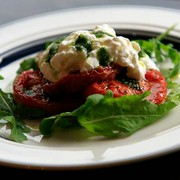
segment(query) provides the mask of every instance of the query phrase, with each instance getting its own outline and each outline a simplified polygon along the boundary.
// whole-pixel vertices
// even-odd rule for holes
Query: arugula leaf
[[[143,40],[139,40],[137,41],[140,45],[143,53],[141,54],[145,53],[149,55],[150,57],[154,59],[156,64],[161,67],[160,68],[161,71],[167,80],[169,78],[171,79],[177,76],[180,72],[180,52],[179,54],[178,50],[174,49],[171,44],[168,44],[166,45],[156,39],[152,39],[148,41]],[[162,64],[163,63],[167,63],[169,60],[173,65],[173,67],[171,68],[165,69],[161,68]]]
[[[22,142],[27,139],[25,135],[23,134],[24,130],[21,125],[17,125],[17,123],[14,117],[15,116],[6,116],[2,118],[4,120],[10,123],[12,126],[10,137],[11,139],[17,142]],[[25,132],[27,132],[27,130],[25,127]]]
[[[43,119],[40,124],[40,132],[44,135],[50,135],[55,128],[59,127],[66,128],[72,125],[77,122],[83,127],[89,131],[96,134],[101,135],[108,137],[112,137],[117,136],[123,137],[129,135],[163,117],[169,111],[180,103],[180,85],[177,84],[168,96],[167,101],[161,105],[157,105],[147,100],[146,99],[150,92],[146,92],[140,95],[123,96],[118,98],[114,98],[112,92],[109,90],[105,96],[99,94],[95,94],[88,97],[84,105],[81,106],[77,109],[71,112],[64,113],[48,118]],[[136,109],[136,111],[132,111],[132,109]]]
[[[57,115],[42,119],[41,123],[40,121],[39,129],[41,133],[42,134],[46,136],[50,136],[53,131],[57,128],[67,128],[71,126],[78,125],[79,125],[77,121],[77,116],[78,118],[79,114],[83,114],[84,109],[85,105],[83,105],[81,106],[72,112],[65,112]],[[93,102],[92,101],[88,101],[85,103],[90,105],[89,106],[93,105],[91,104],[94,103],[100,102],[98,101],[104,97],[104,96],[100,94],[96,95],[97,94],[93,95]]]
[[[0,118],[2,113],[5,114],[9,115],[13,115],[13,113],[15,109],[15,108],[13,100],[13,94],[11,93],[7,93],[3,92],[0,88]]]
[[[18,70],[17,69],[17,74],[21,74],[23,71],[31,69],[36,70],[38,70],[39,69],[37,65],[37,58],[35,57],[31,58],[28,58],[23,60],[20,64],[20,66]]]
[[[78,122],[84,127],[91,132],[109,137],[117,136],[125,136],[133,133],[147,125],[159,119],[171,109],[177,105],[169,101],[159,106],[152,103],[145,99],[149,94],[149,92],[146,92],[140,95],[125,96],[118,98],[113,98],[111,93],[106,94],[100,101],[92,106],[88,106],[88,104],[85,104],[84,113],[78,115]],[[93,101],[93,96],[90,96],[86,101]],[[136,109],[136,111],[132,111],[132,109]]]
[[[4,78],[1,74],[0,76],[0,80],[3,80]]]
[[[66,112],[64,113],[63,113],[53,116],[46,118],[44,118],[41,122],[39,126],[39,130],[41,133],[42,134],[46,136],[50,136],[50,135],[55,129],[59,127],[62,128],[67,128],[73,125],[77,122],[76,119],[76,118],[73,113],[74,112]]]
[[[164,33],[161,34],[156,38],[160,41],[164,39],[164,38],[168,36],[171,31],[176,27],[176,24],[173,25],[167,29]]]
[[[158,37],[147,40],[136,40],[136,42],[138,42],[141,48],[140,56],[141,55],[142,57],[144,53],[149,55],[153,60],[154,58],[155,63],[159,66],[162,73],[165,77],[167,81],[169,81],[173,78],[177,76],[180,72],[180,54],[178,50],[174,48],[172,44],[165,44],[161,42],[170,32],[172,30],[176,27],[175,26],[174,24],[173,26],[169,28],[163,33],[158,36]],[[170,62],[174,65],[172,66],[174,67],[166,69],[162,68],[162,64],[165,63],[167,63]]]
[[[59,115],[55,116],[53,116],[46,118],[43,119],[43,123],[42,120],[39,127],[39,129],[41,133],[42,134],[47,136],[50,135],[53,130],[53,126],[55,121],[58,119]]]
[[[16,105],[14,103],[13,98],[13,94],[11,93],[7,93],[3,92],[0,88],[0,119],[5,121],[10,124],[11,128],[10,140],[11,139],[15,141],[20,142],[21,142],[27,139],[25,135],[23,134],[26,132],[30,132],[30,129],[25,125],[20,117],[15,115],[16,109]]]

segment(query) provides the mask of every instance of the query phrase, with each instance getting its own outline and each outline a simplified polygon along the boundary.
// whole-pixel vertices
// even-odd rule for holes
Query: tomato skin
[[[16,102],[24,105],[29,107],[38,108],[44,110],[49,114],[55,114],[60,113],[66,111],[73,110],[78,107],[83,103],[82,99],[76,96],[66,96],[59,98],[52,98],[43,92],[44,80],[42,76],[39,71],[35,71],[27,70],[29,71],[25,71],[17,77],[16,78],[13,85],[14,97],[14,98]]]
[[[95,70],[90,70],[89,72],[85,72],[77,74],[72,74],[68,75],[61,80],[56,83],[48,83],[47,81],[39,71],[35,71],[29,70],[25,71],[17,77],[14,81],[13,87],[14,95],[14,100],[18,103],[22,104],[29,107],[38,108],[44,110],[49,114],[55,114],[68,111],[71,111],[77,108],[84,103],[85,99],[81,94],[82,89],[87,86],[93,82],[97,81],[98,82],[107,79],[114,79],[116,74],[116,70],[109,67],[103,68],[101,67]]]
[[[98,82],[101,78],[98,79],[97,70],[96,74],[93,70],[91,76],[87,74],[81,78],[82,73],[78,75],[79,81],[77,85],[76,91],[81,87],[81,91],[80,89],[77,93],[67,94],[71,92],[74,92],[75,80],[77,76],[72,76],[72,75],[65,77],[68,78],[61,83],[61,87],[65,82],[70,82],[71,78],[74,78],[72,84],[67,84],[66,87],[67,91],[69,87],[69,89],[68,93],[61,92],[57,95],[57,94],[53,95],[53,96],[47,93],[45,88],[47,84],[40,71],[33,71],[29,70],[25,71],[17,77],[14,81],[13,87],[14,95],[14,100],[18,103],[22,104],[29,107],[38,108],[44,110],[51,115],[58,114],[62,112],[71,111],[77,108],[85,102],[86,97],[92,94],[106,94],[108,89],[112,91],[114,95],[114,97],[118,97],[126,95],[140,94],[146,91],[151,91],[151,94],[146,98],[150,101],[156,104],[160,104],[164,102],[166,98],[167,94],[167,86],[166,82],[164,78],[160,72],[155,70],[147,71],[145,76],[145,80],[139,82],[141,89],[137,89],[131,88],[127,85],[123,84],[114,78],[117,71],[113,69],[104,68],[98,71],[101,76],[103,74],[102,82]],[[94,82],[85,86],[84,84],[86,77],[88,80],[86,83]],[[57,87],[52,86],[49,90],[55,88],[55,92],[57,89]],[[82,87],[80,83],[82,79]]]
[[[151,91],[151,94],[147,99],[156,104],[160,104],[164,102],[166,98],[167,94],[167,86],[166,82],[164,78],[160,72],[156,70],[149,70],[148,72],[147,70],[145,77],[146,79],[139,82],[141,89],[142,90],[133,89],[135,88],[130,88],[129,86],[122,83],[117,80],[111,80],[98,83],[96,82],[87,87],[84,91],[84,96],[86,97],[92,94],[106,94],[107,90],[111,90],[114,96],[114,97],[118,97],[126,95],[140,94],[146,91]]]
[[[110,67],[104,67],[106,68],[99,67],[99,68],[87,71],[85,71],[81,73],[74,74],[70,74],[64,77],[56,82],[50,83],[47,82],[44,86],[43,89],[48,93],[53,95],[57,95],[61,93],[66,94],[70,94],[81,91],[83,89],[89,85],[95,82],[100,82],[106,80],[110,80],[115,78],[116,72],[117,70]]]
[[[137,90],[136,90],[132,88],[130,88],[126,85],[123,84],[116,80],[109,80],[111,81],[106,81],[98,83],[96,82],[92,84],[88,87],[87,88],[84,92],[85,97],[86,97],[92,94],[101,94],[105,95],[107,91],[107,90],[111,90],[113,93],[114,97],[118,97],[126,95],[140,94],[142,92]]]
[[[151,93],[149,97],[148,98],[150,101],[156,104],[160,104],[164,102],[166,100],[167,94],[167,83],[165,79],[160,72],[156,70],[151,70],[153,71],[147,71],[145,76],[146,78],[150,83],[149,83],[151,87],[150,89]]]

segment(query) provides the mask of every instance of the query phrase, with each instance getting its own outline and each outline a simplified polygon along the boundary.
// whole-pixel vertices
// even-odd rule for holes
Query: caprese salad
[[[115,30],[106,24],[96,26],[93,30],[82,30],[73,32],[66,37],[62,37],[48,44],[44,50],[32,58],[26,59],[21,63],[13,82],[13,93],[7,93],[1,90],[0,103],[0,116],[5,122],[10,123],[12,128],[11,137],[14,140],[20,142],[26,140],[25,134],[31,130],[23,122],[23,118],[30,118],[33,122],[37,118],[41,118],[39,129],[40,133],[46,136],[51,135],[55,129],[59,129],[71,127],[74,125],[82,127],[95,134],[107,137],[123,137],[131,134],[162,117],[171,109],[179,104],[180,96],[180,91],[179,84],[172,81],[172,78],[179,74],[180,66],[180,53],[171,45],[162,43],[162,40],[169,30],[157,37],[149,40],[131,40],[122,36],[117,36]],[[170,62],[174,66],[165,70],[160,67],[163,62]]]

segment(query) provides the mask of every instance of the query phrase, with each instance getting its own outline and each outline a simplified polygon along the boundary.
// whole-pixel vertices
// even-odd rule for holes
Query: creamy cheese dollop
[[[158,69],[153,61],[146,55],[140,58],[138,54],[141,49],[138,43],[134,41],[130,41],[129,39],[122,36],[116,36],[115,29],[106,24],[96,26],[92,31],[85,30],[73,32],[68,36],[56,42],[51,43],[48,47],[43,53],[39,60],[39,67],[45,78],[52,82],[54,82],[62,78],[70,73],[87,71],[96,68],[100,66],[108,66],[112,62],[128,69],[126,74],[129,78],[133,78],[139,80],[145,78],[145,74],[147,69]]]

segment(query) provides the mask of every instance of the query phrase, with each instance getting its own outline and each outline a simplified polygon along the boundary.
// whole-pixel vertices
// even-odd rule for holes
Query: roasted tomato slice
[[[58,97],[51,97],[46,94],[43,89],[44,84],[44,80],[42,76],[39,71],[33,71],[27,70],[29,71],[25,71],[15,79],[13,86],[14,96],[15,101],[29,107],[32,107],[41,109],[45,110],[48,114],[54,114],[72,110],[78,107],[82,104],[83,100],[76,95]]]
[[[107,90],[111,90],[113,93],[114,97],[118,97],[126,95],[140,94],[146,91],[151,91],[151,95],[147,97],[150,101],[156,104],[159,104],[165,101],[167,94],[167,86],[166,82],[164,78],[160,72],[156,70],[150,70],[152,71],[147,71],[145,77],[147,78],[144,80],[140,81],[138,87],[137,86],[131,87],[117,80],[111,80],[98,83],[96,82],[87,87],[84,91],[84,93],[85,97],[86,97],[92,94],[106,94]]]
[[[110,80],[115,78],[116,72],[117,70],[110,67],[104,67],[106,68],[100,67],[99,68],[87,71],[80,73],[76,73],[70,74],[64,77],[56,82],[48,82],[44,85],[43,89],[48,93],[53,95],[62,93],[65,94],[71,94],[80,91],[89,85],[95,82],[101,82],[106,80]]]
[[[148,98],[150,101],[156,104],[160,104],[164,102],[166,100],[167,94],[167,84],[165,79],[160,72],[156,70],[151,70],[153,71],[147,71],[145,76],[147,80],[145,80],[149,83],[151,94]]]
[[[97,93],[101,94],[105,94],[109,88],[113,93],[115,98],[116,97],[127,95],[140,94],[146,91],[151,91],[151,95],[147,97],[150,101],[156,104],[159,104],[165,101],[167,94],[167,85],[165,80],[159,71],[154,70],[150,71],[147,71],[145,80],[139,82],[139,87],[135,86],[131,87],[117,80],[115,80],[111,77],[115,76],[115,71],[110,71],[104,68],[104,74],[101,68],[100,74],[107,78],[100,82],[94,82],[94,74],[91,76],[84,77],[80,78],[80,74],[79,77],[78,88],[81,87],[86,87],[84,86],[85,81],[82,81],[82,86],[80,83],[80,79],[86,79],[86,77],[90,79],[86,82],[91,83],[90,77],[92,78],[93,78],[92,83],[85,88],[82,88],[80,91],[73,94],[64,93],[62,92],[57,95],[52,95],[44,91],[47,82],[44,79],[42,75],[39,71],[33,71],[29,70],[25,71],[15,79],[13,86],[14,96],[15,101],[29,107],[39,108],[45,110],[49,114],[55,114],[67,111],[71,111],[77,108],[84,103],[86,96]],[[75,77],[71,75],[67,77],[67,81],[64,81],[61,85],[66,82],[70,82],[70,77],[72,77],[75,84]],[[69,85],[67,83],[67,91],[68,87],[72,89],[74,84]],[[73,90],[68,91],[72,92]],[[107,72],[107,76],[105,75]]]

